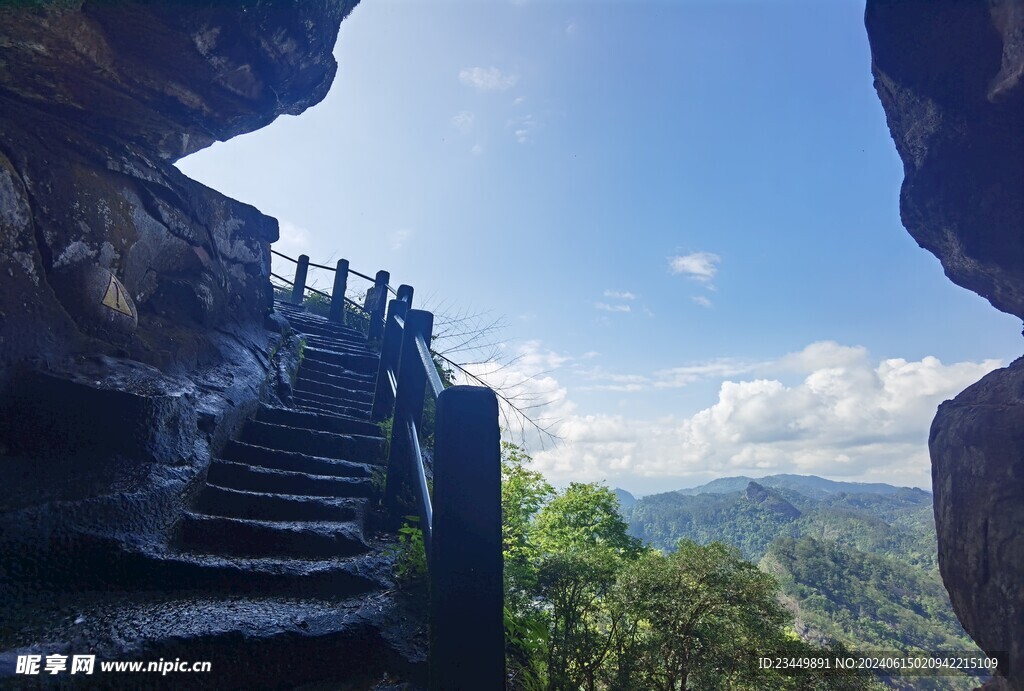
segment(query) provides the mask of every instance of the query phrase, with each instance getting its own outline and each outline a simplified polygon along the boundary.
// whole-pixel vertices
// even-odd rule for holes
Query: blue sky
[[[926,440],[935,405],[1019,354],[1021,323],[946,280],[936,259],[916,245],[899,222],[898,197],[903,172],[872,85],[862,3],[839,1],[545,2],[538,0],[423,3],[365,0],[343,24],[335,53],[341,66],[331,92],[320,106],[180,161],[182,171],[281,220],[279,250],[323,261],[344,257],[368,275],[385,267],[397,283],[415,285],[419,302],[448,313],[488,312],[508,323],[496,342],[503,359],[519,358],[497,375],[485,365],[473,371],[539,402],[562,442],[532,445],[538,467],[556,482],[600,480],[643,494],[697,484],[718,476],[791,472],[930,487]]]

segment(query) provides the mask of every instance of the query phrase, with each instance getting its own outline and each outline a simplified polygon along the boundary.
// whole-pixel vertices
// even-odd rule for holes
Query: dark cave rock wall
[[[920,245],[937,256],[950,280],[981,295],[1002,311],[1024,318],[1024,0],[868,0],[865,16],[876,88],[906,172],[900,200],[903,224]],[[999,688],[1024,689],[1024,501],[1024,363],[1020,359],[1007,368],[996,370],[940,408],[932,426],[930,441],[940,568],[955,611],[966,630],[986,653],[1008,655]]]
[[[1024,194],[1024,83],[1020,78],[1024,65],[1024,5],[1019,0],[983,1],[941,0],[874,0],[867,3],[866,22],[871,45],[876,90],[886,113],[893,138],[904,164],[905,177],[900,198],[903,224],[919,244],[937,256],[950,280],[987,298],[997,309],[1024,318]]]
[[[937,498],[935,509],[942,575],[961,623],[984,651],[1007,653],[1015,664],[1014,679],[1020,687],[1024,647],[1024,507],[1024,359],[1019,359],[1008,367],[991,373],[940,408],[933,422],[929,443],[933,464],[933,489]]]
[[[183,176],[173,161],[211,144],[264,126],[283,114],[298,114],[324,98],[337,70],[332,51],[341,20],[352,10],[355,0],[115,1],[35,0],[0,4],[0,468],[6,481],[0,489],[0,553],[27,555],[18,568],[28,580],[52,572],[71,583],[78,559],[53,559],[59,551],[89,555],[101,573],[104,559],[96,543],[157,549],[203,475],[209,459],[262,399],[271,399],[279,365],[274,356],[288,350],[288,335],[263,328],[270,307],[269,244],[279,236],[276,220]]]
[[[6,4],[0,7],[0,286],[0,394],[8,389],[16,367],[32,356],[49,362],[77,354],[126,356],[168,371],[188,373],[219,357],[208,336],[213,328],[233,332],[261,322],[270,305],[268,244],[277,238],[277,221],[181,175],[172,162],[205,146],[266,125],[281,114],[297,114],[324,98],[337,69],[332,52],[340,23],[355,3],[349,0],[180,3],[168,0],[144,2],[49,2]]]

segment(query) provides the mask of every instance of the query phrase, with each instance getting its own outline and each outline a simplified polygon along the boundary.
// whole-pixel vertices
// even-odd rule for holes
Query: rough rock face
[[[268,244],[277,238],[277,221],[184,177],[172,164],[176,159],[219,140],[262,127],[282,113],[296,114],[324,98],[337,68],[331,53],[341,20],[356,0],[179,3],[162,0],[150,2],[34,2],[0,6],[0,319],[0,395],[9,387],[14,368],[30,356],[51,362],[72,354],[112,354],[184,374],[220,357],[206,336],[215,328],[229,332],[261,322],[269,307]],[[100,286],[100,306],[80,304],[104,271],[124,288]],[[137,309],[137,328],[127,319],[112,330],[103,318],[104,309],[129,317]]]
[[[357,0],[248,0],[228,2],[33,0],[0,4],[0,469],[7,481],[0,489],[0,541],[6,555],[18,549],[32,570],[74,579],[79,572],[73,559],[55,562],[46,545],[98,554],[84,542],[83,534],[124,544],[160,540],[205,471],[210,455],[253,409],[279,364],[270,352],[284,337],[263,327],[270,307],[269,244],[279,235],[276,220],[185,177],[172,165],[175,160],[214,142],[262,127],[283,113],[297,114],[324,98],[337,68],[331,53],[340,24]]]
[[[942,575],[960,621],[984,651],[1008,653],[1016,688],[1021,688],[1024,654],[1024,460],[1024,358],[1004,369],[993,372],[952,400],[942,404],[932,426],[930,441]]]
[[[1024,218],[1024,129],[1024,5],[1018,0],[963,2],[956,0],[876,0],[867,4],[866,22],[871,45],[876,89],[887,114],[890,130],[904,164],[905,177],[901,198],[902,222],[918,243],[940,259],[948,278],[988,299],[996,308],[1024,318],[1024,235],[1020,219]]]
[[[962,2],[955,0],[868,0],[865,18],[872,51],[875,84],[905,170],[900,206],[904,225],[920,245],[939,257],[948,278],[988,299],[998,309],[1024,318],[1024,2],[1013,0]],[[1007,655],[998,687],[1024,689],[1024,499],[1024,362],[993,372],[939,409],[930,436],[940,568],[955,610],[966,630],[987,653]]]

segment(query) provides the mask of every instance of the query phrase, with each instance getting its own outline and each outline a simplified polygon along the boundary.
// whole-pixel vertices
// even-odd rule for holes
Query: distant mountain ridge
[[[861,494],[894,494],[904,490],[916,490],[930,496],[929,492],[915,488],[899,487],[883,483],[868,483],[836,481],[813,475],[778,474],[757,478],[742,476],[720,478],[697,487],[675,490],[680,494],[691,496],[702,494],[720,494],[743,491],[751,481],[765,487],[775,489],[789,489],[813,498],[818,499],[841,492]]]

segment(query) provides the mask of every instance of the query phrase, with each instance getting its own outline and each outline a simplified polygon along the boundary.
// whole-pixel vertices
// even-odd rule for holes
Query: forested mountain
[[[879,484],[842,483],[811,476],[779,475],[753,480],[749,478],[722,478],[701,487],[641,497],[632,507],[621,509],[631,534],[660,549],[671,552],[681,538],[704,544],[719,541],[738,548],[744,556],[778,578],[788,605],[795,614],[797,630],[803,638],[820,645],[835,640],[863,651],[913,648],[927,651],[976,650],[954,616],[938,572],[931,494],[922,490]]]

